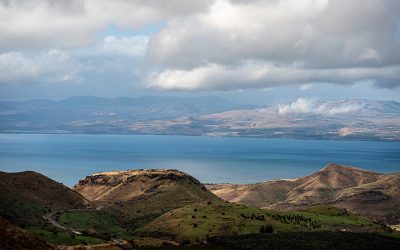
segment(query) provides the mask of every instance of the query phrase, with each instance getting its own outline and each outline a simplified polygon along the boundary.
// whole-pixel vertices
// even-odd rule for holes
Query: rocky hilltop
[[[384,174],[368,171],[358,168],[331,163],[319,171],[308,176],[293,179],[268,181],[260,183],[243,185],[229,184],[225,184],[207,185],[207,188],[222,199],[247,205],[263,208],[285,210],[296,209],[314,204],[327,204],[346,209],[352,212],[388,223],[400,223],[400,174]]]
[[[208,193],[207,189],[196,179],[189,175],[180,171],[176,170],[151,169],[149,170],[138,170],[116,171],[95,173],[87,177],[74,186],[74,189],[91,201],[129,201],[139,197],[159,193],[171,191],[180,184],[182,188],[187,187],[186,192],[194,191],[193,189],[201,190],[201,193]]]
[[[212,201],[220,199],[207,189],[198,180],[187,174],[177,170],[147,169],[149,170],[136,170],[118,171],[95,173],[85,178],[75,185],[74,190],[80,193],[86,198],[96,204],[110,205],[126,216],[131,217],[133,221],[143,217],[153,217],[170,210],[190,204],[203,201]]]

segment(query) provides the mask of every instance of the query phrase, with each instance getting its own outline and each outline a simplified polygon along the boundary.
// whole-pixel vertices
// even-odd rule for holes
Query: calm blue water
[[[400,172],[400,142],[338,141],[274,139],[223,138],[172,136],[101,135],[74,135],[0,134],[0,170],[11,172],[27,170],[37,171],[69,186],[74,185],[78,180],[91,173],[101,171],[147,168],[174,168],[187,172],[203,182],[215,182],[248,183],[277,178],[289,178],[307,175],[321,168],[329,162],[358,166],[363,168],[381,172]]]

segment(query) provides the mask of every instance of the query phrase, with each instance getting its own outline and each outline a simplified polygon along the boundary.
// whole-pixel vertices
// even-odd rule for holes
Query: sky
[[[86,95],[110,97],[126,96],[133,97],[147,95],[175,95],[182,96],[217,95],[236,102],[262,105],[284,102],[304,98],[331,100],[350,98],[400,101],[400,1],[394,0],[245,0],[130,0],[99,1],[95,0],[0,0],[0,100],[57,99]]]

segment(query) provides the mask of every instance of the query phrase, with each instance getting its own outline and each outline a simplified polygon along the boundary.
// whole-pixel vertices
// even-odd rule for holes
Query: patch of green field
[[[205,202],[191,205],[168,212],[147,225],[139,233],[162,233],[175,236],[177,240],[189,239],[193,241],[205,239],[207,236],[241,234],[258,233],[261,227],[267,225],[272,225],[275,231],[286,231],[290,230],[297,231],[305,230],[299,225],[289,225],[278,222],[266,216],[264,210],[248,207],[241,205],[219,201],[215,202]]]
[[[316,205],[301,211],[268,211],[270,216],[276,215],[285,216],[291,216],[296,215],[316,221],[320,226],[321,224],[320,230],[336,231],[347,230],[355,232],[383,232],[388,229],[381,225],[374,223],[368,219],[363,217],[348,213],[344,210],[330,206],[322,205]]]
[[[102,239],[90,236],[78,235],[74,234],[70,231],[59,229],[49,226],[47,227],[40,227],[42,228],[35,227],[27,228],[26,230],[33,235],[41,239],[54,244],[76,245],[79,244],[98,244],[106,242]]]
[[[84,230],[88,232],[109,238],[112,237],[127,237],[127,231],[123,227],[111,214],[106,211],[86,210],[72,210],[56,214],[56,218],[59,223],[69,228],[72,228],[80,230]]]
[[[119,221],[123,221],[125,226],[130,228],[132,230],[136,230],[141,228],[163,214],[174,209],[203,201],[219,201],[220,199],[210,192],[206,190],[202,190],[199,186],[189,183],[184,182],[179,185],[171,185],[166,191],[156,192],[139,197],[132,201],[119,204],[113,204],[107,208],[110,213]]]
[[[371,232],[384,232],[387,230],[383,226],[376,224],[365,218],[349,214],[342,210],[326,206],[314,207],[306,211],[271,211],[248,207],[241,205],[218,201],[220,202],[202,203],[186,206],[166,213],[144,227],[139,233],[163,234],[179,241],[185,239],[196,240],[200,241],[207,237],[222,235],[250,234],[259,233],[262,226],[272,227],[274,232],[307,232],[330,231]]]

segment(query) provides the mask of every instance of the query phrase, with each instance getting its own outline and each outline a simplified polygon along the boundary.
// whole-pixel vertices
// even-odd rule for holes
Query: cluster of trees
[[[252,216],[248,216],[244,214],[240,214],[241,217],[245,219],[249,219],[254,220],[264,221],[265,220],[265,216],[263,215],[257,215],[253,213],[253,214],[250,215]]]
[[[321,226],[317,221],[311,219],[311,218],[296,214],[282,215],[281,214],[269,213],[267,211],[266,215],[274,220],[278,221],[282,223],[289,224],[299,225],[303,227],[309,227],[314,229],[318,229],[322,227]]]

